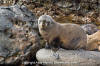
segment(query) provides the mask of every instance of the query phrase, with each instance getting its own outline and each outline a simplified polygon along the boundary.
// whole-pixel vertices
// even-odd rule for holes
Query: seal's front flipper
[[[56,59],[59,59],[59,54],[57,53],[53,53],[53,57],[54,55]]]
[[[48,43],[49,42],[46,42],[45,47],[46,49],[50,49],[50,47]]]

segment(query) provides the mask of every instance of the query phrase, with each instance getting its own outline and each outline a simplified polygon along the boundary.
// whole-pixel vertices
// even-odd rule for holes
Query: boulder
[[[36,16],[32,12],[28,10],[28,8],[26,6],[22,5],[21,7],[20,5],[12,5],[12,6],[0,6],[0,16],[2,16],[3,17],[4,15],[5,19],[3,18],[5,20],[6,19],[7,20],[9,19],[9,20],[13,20],[15,23],[16,21],[21,21],[24,22],[24,23],[27,22],[29,26],[30,25],[31,27],[33,27],[33,28],[37,28],[37,19]],[[0,18],[0,20],[2,20],[2,18]],[[9,18],[7,19],[7,18]]]
[[[58,53],[60,58],[58,59],[56,59],[56,58],[53,54],[52,50],[48,49],[43,49],[45,48],[41,49],[36,53],[36,57],[39,62],[38,63],[42,64],[42,63],[47,66],[99,66],[100,64],[100,52],[92,51],[78,50],[67,50],[61,49],[56,52]]]
[[[92,34],[98,31],[98,29],[96,25],[92,24],[85,24],[81,26],[87,34],[91,35]]]
[[[39,42],[40,38],[37,31],[33,28],[37,28],[37,19],[35,15],[30,11],[28,10],[26,6],[13,5],[11,6],[0,6],[0,64],[5,64],[3,63],[8,64],[21,64],[25,61],[31,61],[31,57],[32,58],[35,58],[35,54],[36,52],[39,48]],[[34,61],[36,59],[32,60]]]
[[[10,29],[13,25],[10,20],[9,20],[5,17],[4,16],[0,16],[0,31],[3,31],[7,29]]]

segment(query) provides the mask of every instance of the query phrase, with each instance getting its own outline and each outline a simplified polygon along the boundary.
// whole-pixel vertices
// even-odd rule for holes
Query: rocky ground
[[[45,14],[45,13],[51,16],[58,22],[62,23],[66,23],[70,22],[71,23],[75,23],[81,25],[84,30],[87,31],[88,34],[92,34],[98,30],[100,29],[100,0],[72,0],[74,1],[68,0],[45,0],[47,1],[41,0],[17,0],[19,1],[11,0],[0,0],[0,38],[0,63],[7,63],[5,64],[11,63],[18,64],[19,62],[19,65],[23,63],[21,62],[28,61],[36,61],[35,56],[36,51],[42,47],[44,42],[40,36],[38,32],[37,24],[37,20],[39,16]]]
[[[11,6],[0,6],[0,58],[1,56],[0,61],[0,63],[11,64],[18,64],[19,62],[30,61],[32,57],[33,59],[35,58],[35,54],[33,53],[37,53],[36,52],[39,48],[39,44],[40,44],[39,42],[40,38],[38,34],[37,28],[35,22],[37,22],[37,19],[35,15],[31,12],[24,6],[21,6],[21,7],[18,5],[15,5]]]

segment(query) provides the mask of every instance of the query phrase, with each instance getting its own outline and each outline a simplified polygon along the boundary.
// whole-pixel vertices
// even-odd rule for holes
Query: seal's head
[[[54,23],[54,21],[51,16],[45,14],[45,15],[40,16],[38,20],[38,24],[39,28],[44,29],[50,28]]]

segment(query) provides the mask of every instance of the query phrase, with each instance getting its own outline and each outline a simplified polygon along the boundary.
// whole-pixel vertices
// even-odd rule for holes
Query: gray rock
[[[23,22],[27,22],[29,26],[30,25],[31,27],[33,27],[33,28],[37,28],[37,19],[36,16],[30,11],[27,8],[27,7],[22,5],[21,7],[20,5],[13,5],[13,6],[9,6],[8,8],[7,6],[0,6],[0,16],[4,16],[5,18],[2,19],[5,20],[7,19],[8,22],[8,19],[16,21],[17,20],[17,21],[19,20]],[[7,19],[7,18],[9,18]],[[2,20],[1,21],[2,21]]]
[[[5,57],[7,57],[8,53],[9,54],[11,46],[11,43],[7,36],[6,36],[2,33],[0,33],[0,56]]]
[[[35,21],[36,17],[35,16],[32,12],[27,9],[27,7],[18,5],[12,5],[14,6],[10,6],[10,8],[15,14],[15,18],[19,20],[26,21],[26,22]]]
[[[36,52],[39,47],[36,45],[40,44],[37,42],[40,40],[35,41],[37,40],[34,40],[39,38],[38,33],[34,30],[31,28],[37,28],[37,20],[35,16],[32,12],[27,9],[27,7],[23,6],[20,7],[19,5],[15,5],[11,6],[0,6],[0,64],[3,63],[7,64],[10,63],[18,63],[19,61],[23,62],[22,61],[26,60],[26,58],[30,58],[32,56],[30,56],[33,52],[35,56],[35,54]],[[24,23],[24,25],[22,24],[23,25],[19,25],[20,23]],[[16,22],[16,20],[19,24],[18,24],[14,23]],[[27,34],[28,36],[25,35]],[[28,40],[23,40],[26,39]],[[29,29],[30,27],[30,31]],[[28,45],[29,44],[31,45]]]
[[[14,18],[14,12],[12,11],[11,10],[9,7],[5,6],[0,6],[0,16],[3,16],[10,19],[13,18]]]
[[[67,8],[72,6],[72,3],[64,1],[62,2],[55,3],[60,7]]]
[[[43,64],[47,66],[99,66],[100,64],[100,52],[92,51],[78,50],[71,50],[59,49],[57,52],[58,55],[59,53],[59,59],[55,59],[57,58],[53,55],[54,52],[50,49],[41,49],[36,53],[36,57],[40,64],[42,61],[42,65]]]
[[[22,6],[20,7],[19,5],[15,5],[10,7],[11,9],[15,14],[15,19],[20,20],[24,22],[28,22],[27,25],[33,27],[33,28],[37,28],[37,19],[35,15],[30,11],[28,10],[26,6]]]
[[[0,31],[3,31],[7,29],[10,29],[13,25],[5,16],[4,14],[4,16],[0,16]]]
[[[96,32],[97,32],[98,29],[96,25],[92,24],[86,24],[81,26],[85,31],[86,33],[90,35]]]
[[[0,0],[0,4],[3,4],[3,0]]]

